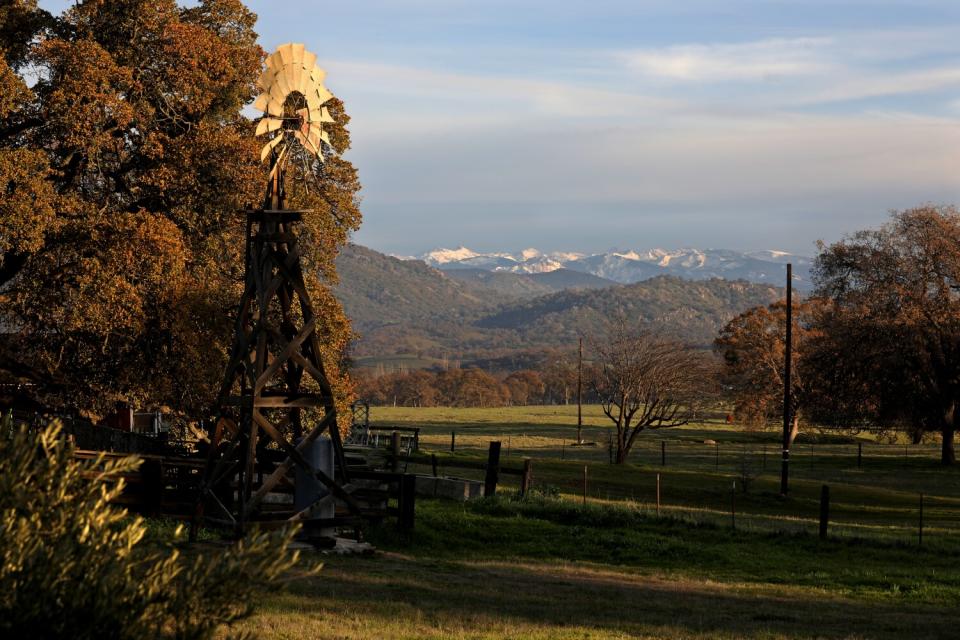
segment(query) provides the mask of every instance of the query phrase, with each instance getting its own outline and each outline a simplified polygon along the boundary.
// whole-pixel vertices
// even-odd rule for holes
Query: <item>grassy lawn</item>
[[[612,428],[597,406],[584,407],[584,439],[596,446],[573,446],[576,432],[576,407],[547,406],[486,409],[426,408],[372,408],[371,419],[376,426],[421,426],[421,451],[437,453],[441,473],[479,479],[483,472],[462,470],[445,465],[458,459],[483,460],[490,440],[502,441],[502,465],[520,467],[525,456],[534,459],[534,485],[553,489],[570,498],[582,498],[584,465],[588,467],[587,497],[594,501],[626,502],[648,509],[655,509],[657,474],[661,483],[661,512],[697,521],[724,523],[730,521],[731,501],[735,501],[738,527],[766,531],[815,531],[818,525],[821,486],[830,485],[831,535],[913,542],[918,541],[920,494],[924,496],[924,539],[960,545],[960,469],[940,466],[937,443],[914,445],[878,443],[870,436],[835,433],[802,433],[791,455],[789,498],[780,498],[779,434],[775,430],[748,431],[717,419],[673,429],[642,433],[626,465],[610,465],[607,443]],[[501,476],[504,486],[516,487],[516,476]],[[450,431],[456,431],[456,453],[450,453]],[[410,472],[430,472],[429,467],[409,466]],[[857,466],[858,442],[864,456]],[[749,484],[749,493],[742,492],[745,479]]]
[[[581,506],[561,501],[517,501],[503,499],[462,505],[425,500],[418,505],[417,531],[407,540],[386,529],[374,531],[372,537],[382,552],[377,558],[331,558],[320,577],[293,584],[283,593],[265,594],[262,610],[243,627],[267,637],[286,638],[693,638],[953,638],[959,623],[960,581],[956,555],[939,549],[839,540],[822,542],[809,535],[762,534],[649,516],[622,506],[596,505]]]
[[[287,591],[264,594],[259,613],[243,627],[270,638],[904,638],[956,638],[960,632],[960,471],[939,466],[934,445],[889,446],[865,438],[862,464],[857,466],[855,437],[807,433],[792,461],[790,497],[778,496],[777,432],[749,432],[714,421],[647,435],[626,466],[607,462],[605,419],[596,407],[586,408],[584,437],[598,445],[574,447],[576,407],[524,407],[503,409],[372,409],[371,418],[379,425],[421,426],[421,451],[436,454],[442,472],[476,478],[483,472],[452,469],[456,459],[483,460],[490,439],[504,442],[504,466],[520,466],[523,456],[534,459],[534,497],[514,498],[515,477],[502,475],[501,497],[463,504],[419,499],[415,533],[402,538],[387,524],[368,533],[381,553],[371,558],[331,558],[320,577],[292,584]],[[831,490],[830,538],[823,542],[816,536],[821,488],[825,483]],[[918,546],[919,492],[924,492],[924,546]],[[743,482],[745,464],[752,483],[748,493],[730,491],[734,481]],[[662,483],[660,515],[654,502],[657,473]],[[587,501],[583,504],[583,468],[588,467]],[[457,451],[450,453],[450,431],[456,431]],[[732,498],[736,500],[736,528],[730,515]],[[661,464],[661,439],[666,442],[666,464]],[[407,471],[428,472],[430,467],[409,467]]]

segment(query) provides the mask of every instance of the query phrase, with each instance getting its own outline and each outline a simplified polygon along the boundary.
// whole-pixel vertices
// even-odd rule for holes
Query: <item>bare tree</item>
[[[639,433],[645,430],[678,426],[688,423],[713,389],[714,374],[707,355],[688,345],[662,337],[644,329],[631,329],[621,322],[606,338],[591,340],[593,364],[588,376],[588,384],[599,399],[604,412],[616,427],[616,464],[625,461]]]

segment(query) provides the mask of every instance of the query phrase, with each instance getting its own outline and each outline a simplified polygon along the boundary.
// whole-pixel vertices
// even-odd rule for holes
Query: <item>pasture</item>
[[[510,489],[511,476],[501,476],[501,497],[465,504],[419,499],[414,534],[400,537],[389,525],[369,533],[381,553],[372,558],[332,557],[319,577],[294,583],[284,592],[264,594],[259,613],[244,625],[266,637],[383,638],[814,638],[957,637],[960,596],[960,471],[939,466],[936,444],[878,443],[868,436],[804,433],[792,459],[790,497],[779,497],[778,433],[746,431],[718,420],[645,435],[626,465],[609,465],[606,445],[609,431],[597,407],[586,407],[584,438],[597,446],[574,446],[576,407],[520,407],[500,410],[372,408],[371,417],[378,426],[421,426],[421,451],[436,454],[441,467],[454,458],[482,461],[490,439],[503,442],[502,466],[518,466],[524,456],[534,459],[534,491],[522,500]],[[817,538],[820,490],[827,483],[831,492],[829,539]],[[919,493],[925,504],[923,540],[919,539]],[[659,516],[654,499],[657,473],[662,481]],[[589,469],[586,499],[583,494],[583,468]],[[732,487],[747,476],[750,491]],[[450,431],[456,431],[456,452],[450,452]]]

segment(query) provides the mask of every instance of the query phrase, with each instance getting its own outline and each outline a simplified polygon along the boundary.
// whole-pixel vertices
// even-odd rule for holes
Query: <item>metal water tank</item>
[[[328,487],[297,465],[295,475],[294,508],[297,513],[329,494]],[[332,500],[303,522],[302,537],[318,544],[328,543],[334,539],[335,531],[333,527],[323,527],[319,521],[332,519],[335,514],[335,505]],[[314,468],[324,472],[329,477],[334,477],[334,451],[332,441],[326,437],[319,437],[303,451],[304,457]]]

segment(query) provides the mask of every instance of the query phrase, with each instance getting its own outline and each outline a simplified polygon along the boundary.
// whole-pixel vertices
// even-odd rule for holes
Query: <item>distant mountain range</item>
[[[479,253],[462,246],[456,249],[436,249],[415,258],[446,272],[452,272],[465,269],[522,274],[544,274],[559,271],[577,272],[591,275],[612,283],[631,284],[663,275],[668,275],[694,280],[720,278],[783,286],[787,262],[793,263],[794,286],[801,290],[811,288],[810,276],[811,258],[774,250],[747,252],[719,249],[697,249],[689,248],[673,250],[655,249],[644,251],[612,251],[594,254],[570,252],[555,252],[547,253],[531,248],[515,253],[503,252]]]
[[[455,364],[505,370],[536,366],[560,353],[572,354],[579,336],[601,336],[618,317],[652,326],[707,349],[722,326],[736,315],[753,306],[769,304],[783,296],[782,288],[768,284],[715,278],[694,280],[661,273],[629,285],[566,267],[528,273],[464,266],[440,269],[415,259],[398,259],[354,244],[344,248],[336,262],[341,281],[334,291],[360,336],[351,356],[361,366],[385,369],[449,366]],[[514,260],[522,263],[535,258],[528,251],[526,260]]]

